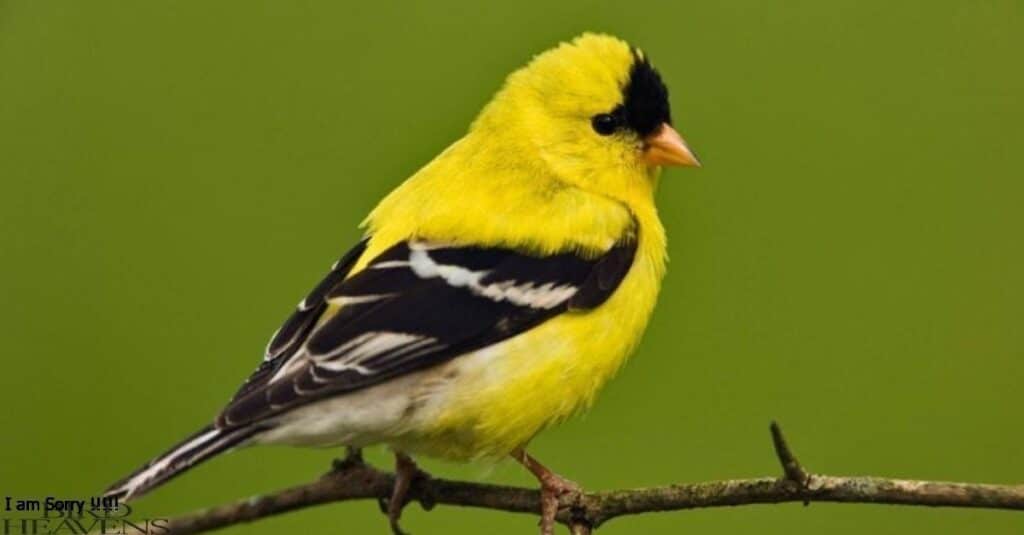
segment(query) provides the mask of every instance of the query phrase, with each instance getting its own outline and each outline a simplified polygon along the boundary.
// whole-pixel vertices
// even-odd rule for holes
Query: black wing
[[[373,260],[365,269],[347,279],[332,272],[272,341],[267,360],[219,416],[219,426],[237,426],[255,422],[317,399],[370,387],[398,376],[422,370],[521,333],[563,312],[596,308],[613,293],[632,266],[636,250],[635,230],[629,232],[604,254],[594,258],[565,253],[539,257],[508,249],[441,245],[419,242],[400,242]],[[341,306],[333,316],[321,318],[329,303]],[[317,314],[297,319],[300,314],[317,310]]]
[[[316,324],[317,320],[327,308],[326,295],[344,280],[357,260],[365,251],[369,239],[364,239],[335,262],[327,276],[297,305],[296,309],[271,338],[266,348],[263,361],[259,367],[240,388],[234,397],[233,401],[241,397],[263,384],[280,364],[290,358],[303,345]]]

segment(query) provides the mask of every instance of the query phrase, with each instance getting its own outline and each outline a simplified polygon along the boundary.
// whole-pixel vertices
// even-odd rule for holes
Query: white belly
[[[471,365],[481,358],[475,354],[469,354],[433,368],[396,378],[364,390],[323,399],[297,408],[279,417],[276,427],[258,436],[254,443],[321,447],[344,445],[359,447],[385,442],[418,428],[441,408],[440,394],[447,379],[458,375],[452,371],[457,367]]]

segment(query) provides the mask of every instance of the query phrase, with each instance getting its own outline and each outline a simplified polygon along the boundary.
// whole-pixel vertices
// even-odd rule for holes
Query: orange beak
[[[658,130],[644,139],[643,158],[651,166],[679,166],[700,167],[701,164],[677,131],[672,128],[668,123],[663,123]]]

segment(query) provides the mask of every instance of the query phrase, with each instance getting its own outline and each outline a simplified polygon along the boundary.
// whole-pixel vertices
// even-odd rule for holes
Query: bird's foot
[[[570,498],[579,496],[582,492],[582,488],[574,482],[558,475],[521,450],[517,450],[512,454],[514,458],[526,467],[538,480],[541,486],[541,510],[540,531],[541,535],[554,535],[555,519],[562,503],[572,501]]]
[[[420,469],[410,457],[401,453],[396,453],[395,483],[390,498],[383,498],[379,500],[380,509],[387,515],[393,535],[409,535],[401,529],[399,522],[403,509],[409,500],[409,490],[418,482],[430,481],[431,476]],[[419,501],[425,510],[430,510],[436,504],[427,492],[419,492]]]
[[[361,449],[352,447],[348,447],[346,456],[342,459],[334,459],[332,463],[332,473],[343,473],[353,469],[366,466]]]
[[[539,523],[542,535],[554,535],[555,519],[561,503],[569,497],[577,496],[582,492],[582,488],[573,481],[563,478],[552,472],[545,478],[541,480],[541,505],[542,515]]]

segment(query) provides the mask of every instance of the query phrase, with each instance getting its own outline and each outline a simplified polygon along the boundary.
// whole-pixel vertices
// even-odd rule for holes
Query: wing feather
[[[321,398],[360,390],[402,375],[423,370],[526,331],[559,314],[598,307],[613,293],[630,269],[635,256],[637,239],[633,230],[602,255],[590,259],[573,253],[538,256],[510,249],[440,244],[416,241],[397,243],[350,277],[347,271],[365,249],[365,242],[349,253],[307,298],[289,321],[302,324],[303,328],[282,328],[270,345],[275,351],[217,419],[220,426],[235,426],[253,423]],[[327,318],[328,302],[341,307]]]
[[[263,362],[239,389],[232,399],[236,400],[257,388],[269,379],[282,362],[286,361],[303,345],[315,326],[316,322],[326,308],[325,296],[348,275],[352,267],[365,250],[368,240],[364,239],[333,264],[330,271],[299,304],[290,316],[271,338],[265,351]]]

